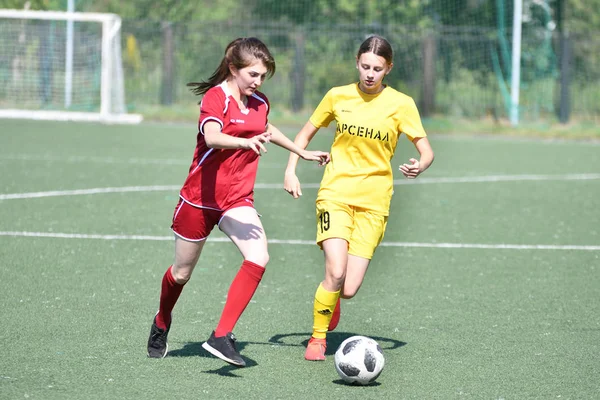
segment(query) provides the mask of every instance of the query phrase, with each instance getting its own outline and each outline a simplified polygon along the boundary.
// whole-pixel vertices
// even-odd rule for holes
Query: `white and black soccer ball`
[[[381,348],[375,340],[364,336],[352,336],[341,343],[335,354],[335,368],[339,375],[345,382],[366,385],[376,380],[383,370],[385,359]]]

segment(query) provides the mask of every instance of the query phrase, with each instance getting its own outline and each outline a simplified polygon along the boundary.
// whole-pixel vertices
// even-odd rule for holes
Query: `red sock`
[[[165,330],[171,325],[171,313],[181,293],[184,286],[176,282],[172,274],[172,265],[167,270],[163,277],[161,289],[159,311],[156,317],[156,324],[158,328]]]
[[[221,337],[232,331],[237,322],[254,294],[262,278],[265,268],[245,259],[240,268],[229,289],[226,302],[219,322],[215,332],[215,337]]]

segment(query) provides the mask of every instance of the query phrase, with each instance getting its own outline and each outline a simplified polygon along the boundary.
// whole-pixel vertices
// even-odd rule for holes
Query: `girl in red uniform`
[[[271,142],[296,154],[306,160],[316,161],[323,165],[329,161],[329,154],[321,151],[306,151],[296,145],[268,121],[269,103],[265,95],[257,90],[266,79],[275,73],[275,62],[267,47],[257,38],[238,38],[228,45],[220,65],[206,82],[188,84],[196,95],[204,95],[200,104],[199,130],[193,159],[188,176],[180,192],[180,199],[173,216],[172,230],[175,234],[175,259],[173,265],[168,268],[162,280],[159,310],[154,319],[148,342],[148,357],[160,358],[166,356],[168,350],[167,337],[171,324],[171,313],[184,286],[190,278],[208,236],[215,225],[228,236],[242,254],[244,260],[229,289],[226,302],[218,325],[202,348],[231,364],[242,367],[246,364],[237,350],[232,330],[251,299],[262,277],[269,259],[266,236],[258,215],[253,206],[253,193],[259,158],[266,151],[265,144]]]

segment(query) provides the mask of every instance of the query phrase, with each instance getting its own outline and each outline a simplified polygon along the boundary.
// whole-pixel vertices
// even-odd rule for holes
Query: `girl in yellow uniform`
[[[390,163],[402,132],[412,142],[420,155],[419,159],[412,158],[398,168],[406,178],[415,179],[433,163],[434,154],[422,125],[417,108],[412,98],[384,84],[383,79],[393,68],[393,52],[388,40],[376,35],[368,37],[361,45],[356,56],[356,66],[359,72],[359,82],[332,88],[324,97],[308,121],[295,138],[295,144],[304,149],[321,127],[326,127],[335,119],[336,131],[331,151],[331,160],[325,170],[316,199],[317,244],[322,248],[325,258],[325,276],[315,292],[313,333],[305,352],[305,359],[314,361],[325,359],[326,334],[335,328],[339,319],[340,298],[348,299],[354,297],[361,285],[374,252],[384,236],[393,190],[393,175]],[[295,198],[301,196],[301,185],[295,173],[298,156],[291,153],[285,174],[284,189]]]

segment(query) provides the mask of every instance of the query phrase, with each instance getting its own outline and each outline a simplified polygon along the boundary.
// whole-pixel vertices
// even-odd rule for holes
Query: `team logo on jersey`
[[[362,137],[369,139],[384,141],[389,141],[389,133],[387,132],[382,133],[378,130],[358,125],[338,124],[336,128],[337,133],[346,133],[353,136]]]

